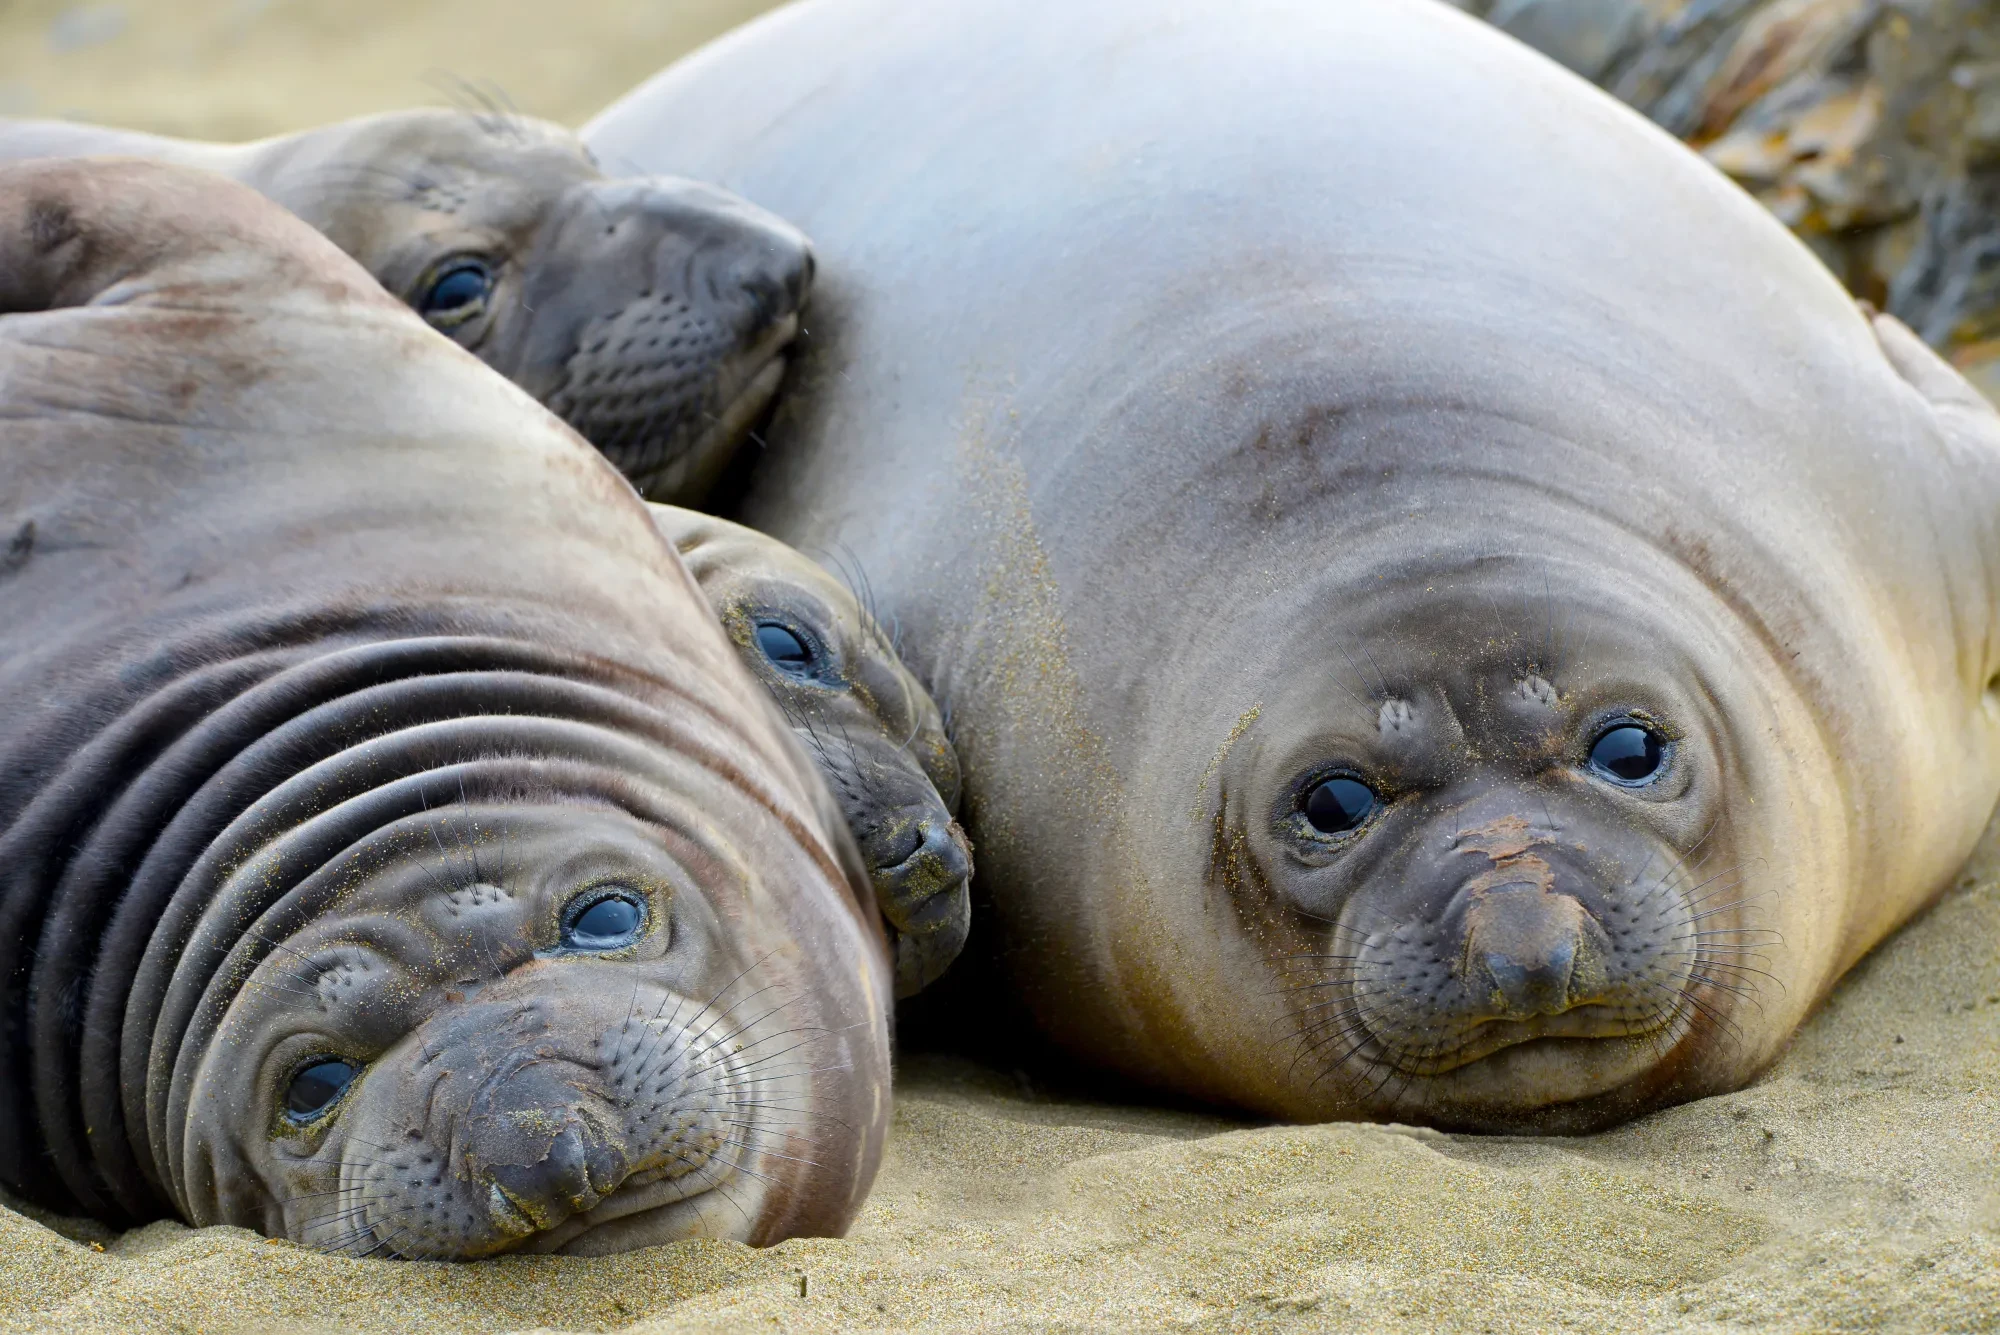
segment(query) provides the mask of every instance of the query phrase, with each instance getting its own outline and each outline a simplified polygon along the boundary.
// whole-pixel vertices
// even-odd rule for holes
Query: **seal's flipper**
[[[1987,448],[2000,450],[2000,415],[1990,401],[1898,318],[1863,305],[1863,309],[1886,359],[1897,374],[1940,410],[1955,410],[1966,415],[1965,427],[1982,437]]]

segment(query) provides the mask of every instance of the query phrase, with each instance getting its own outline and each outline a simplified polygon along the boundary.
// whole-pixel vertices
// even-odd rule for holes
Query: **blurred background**
[[[458,80],[499,90],[523,112],[570,124],[579,123],[678,55],[770,7],[773,0],[89,0],[0,0],[0,115],[61,117],[220,141],[256,138],[377,110],[466,100],[447,86]]]
[[[1900,315],[1993,397],[2000,397],[2000,0],[1447,0],[1537,47],[1608,89],[1705,153],[1789,224],[1857,294]],[[576,125],[675,57],[771,6],[769,0],[77,0],[0,0],[0,115],[62,117],[223,141],[259,137],[379,109],[494,98],[526,113]]]

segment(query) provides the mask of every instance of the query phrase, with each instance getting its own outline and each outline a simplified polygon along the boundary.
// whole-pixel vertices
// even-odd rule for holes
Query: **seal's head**
[[[775,395],[813,275],[812,251],[798,230],[730,193],[688,180],[664,177],[607,178],[577,137],[558,126],[525,117],[416,109],[359,119],[254,146],[237,174],[320,229],[433,325],[535,395],[597,446],[648,496],[684,502],[698,501]]]
[[[1808,746],[1792,753],[1798,769],[1747,754],[1758,737],[1791,730],[1728,643],[1693,591],[1671,612],[1654,606],[1634,570],[1471,555],[1415,574],[1378,569],[1313,608],[1288,608],[1297,635],[1265,627],[1293,655],[1320,652],[1323,670],[1307,683],[1249,653],[1247,688],[1262,701],[1245,717],[1211,705],[1205,726],[1220,743],[1201,768],[1182,767],[1208,820],[1200,848],[1182,847],[1233,906],[1271,983],[1273,1054],[1293,1108],[1359,1108],[1377,1116],[1483,1129],[1577,1130],[1619,1118],[1675,1089],[1696,1090],[1762,1059],[1763,1040],[1744,1042],[1743,1013],[1786,1006],[1786,940],[1813,933],[1772,891],[1811,860],[1761,843],[1808,833],[1792,820],[1832,794]]]
[[[809,1108],[812,1035],[799,997],[786,997],[704,881],[746,871],[725,866],[729,851],[677,837],[613,807],[558,801],[536,809],[514,796],[412,815],[371,837],[380,868],[345,889],[339,912],[324,914],[264,958],[210,1048],[229,1060],[203,1062],[193,1103],[247,1110],[228,1124],[255,1144],[240,1147],[212,1115],[194,1123],[193,1169],[265,1200],[266,1230],[326,1249],[423,1259],[465,1259],[511,1249],[607,1252],[688,1235],[742,1236],[778,1184],[764,1141],[775,1110]]]
[[[833,791],[868,866],[894,942],[897,994],[909,997],[940,977],[964,946],[970,926],[971,845],[955,819],[960,771],[938,708],[901,659],[891,639],[853,591],[799,552],[752,529],[694,512],[656,505],[651,508],[662,532],[679,550],[753,674],[765,685]]]

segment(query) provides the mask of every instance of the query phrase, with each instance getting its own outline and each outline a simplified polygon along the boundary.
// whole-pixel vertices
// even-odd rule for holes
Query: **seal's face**
[[[243,1179],[234,1192],[264,1191],[266,1231],[331,1250],[426,1259],[470,1258],[510,1249],[603,1251],[691,1234],[725,1234],[756,1214],[780,1151],[808,1156],[766,1110],[801,1107],[800,1023],[760,958],[746,958],[713,912],[697,878],[653,828],[611,810],[477,807],[411,820],[378,836],[385,869],[355,887],[339,916],[298,935],[263,961],[234,1006],[209,1073],[209,1095],[255,1111],[239,1122],[268,1145],[238,1148],[213,1118],[195,1127],[208,1159]]]
[[[260,188],[317,226],[434,326],[535,395],[608,455],[644,493],[663,499],[698,500],[775,395],[813,274],[810,248],[797,230],[725,191],[673,178],[608,179],[573,134],[531,119],[420,110],[380,117],[301,136],[261,168]]]
[[[1396,597],[1320,638],[1331,658],[1317,686],[1269,697],[1215,766],[1223,791],[1210,846],[1210,877],[1234,899],[1274,974],[1289,1101],[1467,1127],[1570,1129],[1608,1119],[1610,1107],[1688,1075],[1686,1064],[1729,1052],[1734,1013],[1772,983],[1778,940],[1760,898],[1771,868],[1742,855],[1754,806],[1724,800],[1738,721],[1721,715],[1710,677],[1646,621],[1609,605],[1552,608],[1491,581],[1447,591],[1438,580],[1428,598]]]
[[[868,866],[880,905],[892,930],[898,996],[910,996],[940,977],[965,944],[970,924],[971,845],[955,819],[960,783],[958,763],[938,708],[903,662],[890,638],[851,590],[793,549],[750,529],[698,514],[655,506],[656,522],[685,559],[747,666],[769,691],[833,792]]]

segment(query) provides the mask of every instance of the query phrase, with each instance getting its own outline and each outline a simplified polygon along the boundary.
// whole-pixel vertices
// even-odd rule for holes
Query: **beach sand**
[[[1607,1134],[1573,1139],[1477,1137],[1368,1125],[1252,1126],[1194,1112],[1103,1105],[1041,1096],[1025,1080],[950,1058],[922,1057],[902,1069],[887,1160],[873,1196],[848,1239],[796,1241],[766,1250],[702,1241],[596,1260],[517,1258],[460,1267],[337,1259],[235,1230],[156,1224],[121,1236],[67,1223],[68,1237],[14,1213],[0,1213],[0,1331],[483,1331],[537,1329],[649,1332],[899,1330],[1276,1329],[1452,1332],[1833,1330],[1994,1331],[2000,1324],[2000,839],[1991,835],[1958,888],[1853,971],[1772,1072],[1749,1090],[1669,1110]]]
[[[336,1259],[234,1230],[158,1224],[122,1235],[0,1210],[0,1331],[680,1331],[1240,1329],[1469,1331],[2000,1330],[2000,841],[1991,836],[1959,887],[1855,970],[1769,1075],[1748,1091],[1674,1109],[1604,1135],[1568,1140],[1456,1136],[1375,1126],[1270,1127],[1183,1111],[1092,1104],[1040,1093],[1027,1078],[941,1057],[916,1058],[900,1069],[894,1128],[879,1185],[848,1239],[797,1241],[764,1251],[704,1241],[598,1260],[520,1259],[457,1267]],[[448,100],[424,81],[432,70],[499,85],[521,109],[574,123],[688,46],[761,7],[741,0],[435,0],[226,0],[78,5],[17,0],[0,13],[0,112],[80,117],[200,137],[245,138],[384,107]]]

